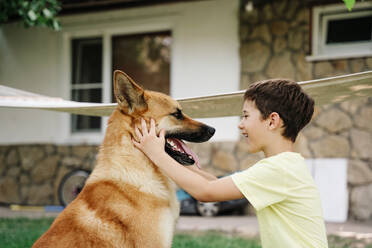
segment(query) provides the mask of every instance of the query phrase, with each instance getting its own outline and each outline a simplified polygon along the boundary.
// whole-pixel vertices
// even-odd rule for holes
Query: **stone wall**
[[[13,204],[38,205],[59,205],[58,194],[58,187],[63,177],[70,172],[76,169],[92,170],[94,168],[96,157],[98,153],[98,147],[85,145],[71,146],[60,146],[49,144],[32,144],[24,145],[0,146],[0,203]],[[208,142],[199,144],[193,143],[188,143],[189,147],[197,152],[199,156],[201,165],[204,169],[218,176],[225,175],[234,171],[241,170],[248,168],[260,159],[263,158],[263,154],[257,154],[249,155],[246,146],[244,142]]]
[[[93,168],[97,152],[97,146],[67,146],[45,145],[34,145],[5,146],[0,146],[0,203],[10,203],[32,205],[60,205],[57,192],[59,184],[64,175],[73,170],[78,168],[89,169]]]
[[[240,32],[241,46],[240,51],[242,64],[241,71],[241,88],[245,89],[250,83],[263,79],[282,77],[302,81],[359,72],[368,70],[372,70],[372,58],[341,59],[329,61],[307,62],[305,57],[310,54],[310,19],[311,11],[307,1],[279,0],[277,1],[269,1],[264,4],[255,8],[250,12],[245,11],[244,7],[246,1],[242,1],[240,15]],[[317,109],[311,124],[307,126],[297,140],[297,148],[306,158],[348,158],[348,164],[349,217],[357,219],[372,219],[372,98],[366,98],[322,107]]]

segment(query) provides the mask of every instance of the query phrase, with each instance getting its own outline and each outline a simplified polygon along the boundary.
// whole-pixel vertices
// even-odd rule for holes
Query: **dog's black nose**
[[[208,127],[207,132],[211,137],[213,136],[216,130],[214,130],[216,129],[212,127]]]

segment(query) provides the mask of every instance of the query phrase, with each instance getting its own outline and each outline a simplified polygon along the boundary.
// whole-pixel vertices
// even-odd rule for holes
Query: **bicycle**
[[[62,179],[60,185],[59,183],[58,192],[58,196],[60,203],[64,206],[66,206],[74,200],[82,190],[85,184],[86,179],[88,178],[91,172],[92,171],[82,169],[78,169],[73,171],[72,171],[65,175]]]

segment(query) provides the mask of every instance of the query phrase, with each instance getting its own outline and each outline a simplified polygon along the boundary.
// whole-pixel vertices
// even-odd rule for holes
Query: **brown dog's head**
[[[182,112],[182,108],[179,103],[167,95],[157,92],[144,90],[139,86],[128,76],[122,71],[116,70],[114,73],[114,90],[115,96],[122,114],[133,117],[135,123],[139,124],[140,118],[144,118],[147,122],[152,118],[155,120],[157,132],[161,129],[165,129],[165,136],[166,140],[165,151],[173,158],[181,164],[188,165],[198,163],[196,155],[187,147],[182,140],[193,142],[204,142],[210,139],[215,134],[215,129],[200,122],[193,120]]]

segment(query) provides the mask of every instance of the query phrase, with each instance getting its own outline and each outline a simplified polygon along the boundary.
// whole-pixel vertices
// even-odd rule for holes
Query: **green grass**
[[[348,238],[344,238],[334,235],[330,235],[328,236],[329,248],[362,248],[360,247],[367,248],[372,248],[372,242],[371,240],[367,242],[367,241],[362,239]]]
[[[49,227],[53,221],[53,218],[30,219],[26,218],[0,218],[0,248],[24,248],[31,247],[38,237],[40,237]],[[172,248],[243,248],[261,248],[260,243],[257,239],[248,239],[216,232],[208,232],[196,233],[175,234]],[[338,236],[331,235],[328,238],[330,248],[357,248],[361,247],[366,248],[372,248],[372,244],[371,241],[352,239],[354,238],[342,238]]]
[[[262,248],[258,240],[241,238],[215,232],[208,232],[196,235],[184,234],[178,234],[174,236],[173,243],[173,248],[243,248],[241,247],[248,248]]]
[[[34,242],[47,230],[53,221],[53,218],[30,219],[26,218],[0,218],[0,248],[22,248],[31,247]],[[231,237],[213,232],[209,232],[201,235],[191,234],[179,234],[175,235],[172,248],[202,248],[237,248],[242,247],[253,248],[257,248],[261,247],[256,240],[249,240],[237,237]]]
[[[49,227],[54,219],[52,218],[45,218],[32,220],[27,218],[0,218],[0,248],[22,248],[31,247],[38,237],[40,237]]]

